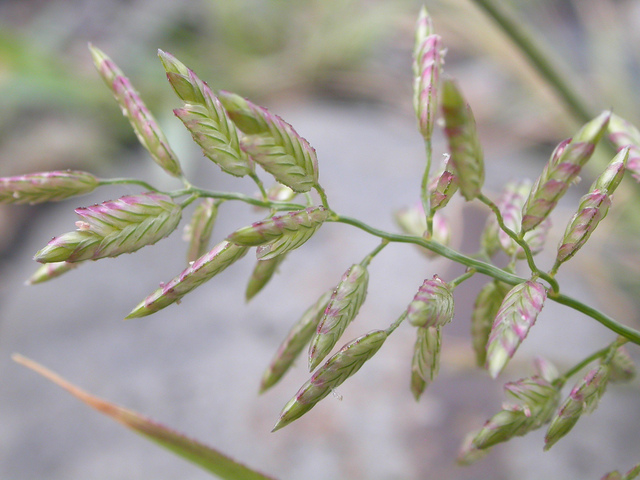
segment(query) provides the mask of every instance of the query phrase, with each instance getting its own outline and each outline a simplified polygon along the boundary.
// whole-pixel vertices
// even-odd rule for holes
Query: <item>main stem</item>
[[[579,122],[585,123],[594,117],[587,108],[585,101],[575,94],[575,90],[560,71],[543,52],[533,39],[531,35],[526,32],[520,23],[495,4],[493,0],[474,0],[474,2],[490,16],[521,51],[538,72],[556,92],[571,113]]]
[[[449,248],[437,242],[420,237],[395,234],[376,229],[361,221],[350,217],[337,215],[330,220],[351,225],[373,235],[391,242],[416,244],[453,261],[467,266],[495,279],[511,285],[516,285],[528,281],[523,278],[505,271],[495,266],[467,256]],[[596,309],[585,304],[578,300],[563,294],[549,292],[548,298],[556,302],[574,309],[594,319],[612,331],[624,337],[633,343],[640,345],[640,331],[635,330],[620,323]]]

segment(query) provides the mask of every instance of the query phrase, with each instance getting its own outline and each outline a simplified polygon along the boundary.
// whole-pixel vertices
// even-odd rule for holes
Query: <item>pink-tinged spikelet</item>
[[[51,240],[45,247],[36,253],[35,260],[42,263],[59,262],[63,261],[74,262],[117,256],[124,253],[131,253],[147,245],[152,245],[175,230],[181,218],[182,209],[167,195],[152,192],[136,195],[128,196],[75,210],[81,219],[76,223],[78,230],[64,234]]]
[[[608,110],[583,126],[573,138],[565,140],[557,146],[539,178],[535,182],[523,208],[522,221],[522,231],[526,232],[533,229],[545,219],[555,207],[557,203],[569,187],[576,179],[582,167],[591,157],[596,145],[605,133],[611,114]]]
[[[257,255],[259,259],[266,260],[276,257],[301,246],[315,233],[329,216],[328,210],[323,205],[277,215],[239,229],[228,236],[227,240],[238,245],[249,246],[258,246]]]
[[[59,171],[44,172],[0,178],[0,204],[22,204],[27,203],[32,205],[47,202],[60,201],[73,196],[82,195],[93,191],[99,184],[98,178],[88,172],[66,170]]]
[[[330,352],[336,344],[347,327],[357,315],[366,297],[369,277],[367,269],[361,265],[354,263],[343,275],[340,282],[333,293],[322,318],[318,326],[316,334],[311,341],[309,349],[309,371],[313,370]]]
[[[211,250],[191,264],[177,276],[159,288],[136,306],[125,319],[143,317],[156,312],[178,301],[185,295],[217,275],[246,254],[248,247],[239,246],[223,240]]]
[[[239,133],[234,123],[230,120],[218,98],[205,82],[204,82],[193,72],[171,55],[159,49],[159,56],[167,73],[167,77],[177,95],[186,102],[183,107],[174,110],[174,114],[180,119],[191,134],[194,140],[202,149],[204,155],[215,163],[225,172],[235,176],[243,176],[253,172],[253,165],[249,160],[247,155],[240,147]]]
[[[413,67],[414,79],[413,104],[418,123],[419,130],[426,141],[430,141],[437,113],[440,78],[444,57],[440,36],[433,33],[432,22],[424,6],[420,12],[415,34],[415,44],[413,54]]]
[[[589,238],[602,219],[606,216],[611,205],[611,196],[622,179],[629,154],[629,148],[625,147],[616,155],[602,174],[596,180],[588,193],[581,198],[578,210],[569,223],[559,245],[554,269],[557,269],[559,265],[574,256]]]
[[[148,150],[155,162],[169,174],[175,177],[182,177],[182,172],[177,157],[169,145],[167,139],[150,112],[129,80],[118,67],[104,52],[93,46],[89,46],[96,69],[113,94],[120,106],[123,114],[128,118],[141,144]]]
[[[544,450],[548,450],[552,446],[572,429],[583,413],[589,413],[594,410],[598,403],[606,388],[610,371],[609,365],[600,365],[587,373],[583,379],[575,385],[568,397],[562,405],[552,421],[545,436],[545,443]]]
[[[448,284],[443,281],[435,274],[432,279],[425,280],[409,305],[407,309],[407,319],[412,325],[425,328],[442,326],[448,323],[452,320],[454,313],[454,301],[451,289]]]
[[[259,164],[278,181],[299,193],[305,193],[318,184],[318,169],[316,153],[306,140],[297,133],[293,127],[278,116],[261,107],[254,104],[236,94],[220,91],[218,97],[229,117],[245,135],[241,140],[241,147],[255,162]]]
[[[453,171],[457,178],[460,191],[463,197],[468,201],[472,200],[480,194],[484,181],[484,166],[483,153],[480,143],[473,114],[456,83],[449,79],[445,79],[442,84],[441,106],[445,122],[445,133],[448,139],[450,154],[450,160]]]
[[[517,285],[508,292],[497,314],[492,327],[487,346],[486,367],[492,377],[496,378],[513,355],[535,322],[546,300],[546,291],[543,285],[531,280],[524,283]]]
[[[300,417],[310,410],[333,390],[339,386],[348,378],[353,375],[380,349],[387,337],[387,332],[382,330],[374,330],[350,342],[334,355],[321,367],[311,377],[299,390],[296,394],[284,407],[277,422],[272,431],[282,428]]]

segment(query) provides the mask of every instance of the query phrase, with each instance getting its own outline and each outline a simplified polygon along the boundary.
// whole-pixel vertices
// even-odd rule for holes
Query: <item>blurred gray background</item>
[[[455,466],[456,452],[466,432],[477,428],[501,407],[503,382],[531,374],[531,358],[541,354],[565,369],[615,338],[596,322],[550,302],[505,374],[496,383],[474,368],[468,329],[474,297],[487,279],[479,275],[456,290],[456,318],[445,331],[441,375],[417,404],[408,390],[413,331],[407,324],[395,332],[375,358],[338,390],[343,400],[330,395],[303,418],[275,434],[269,433],[282,407],[308,378],[303,359],[275,388],[258,397],[260,375],[288,330],[310,304],[377,245],[377,240],[345,225],[327,224],[302,248],[291,254],[269,286],[247,305],[243,291],[255,260],[251,254],[176,304],[150,317],[122,322],[122,318],[145,296],[185,268],[185,247],[179,233],[137,253],[84,265],[54,281],[26,288],[23,283],[37,267],[31,256],[53,236],[74,229],[74,208],[138,192],[135,187],[112,187],[53,206],[0,206],[0,479],[204,479],[210,476],[89,409],[52,384],[10,361],[14,351],[35,359],[96,395],[142,413],[217,448],[250,465],[282,479],[478,479],[513,480],[597,478],[614,468],[624,471],[639,461],[638,382],[609,389],[596,413],[582,419],[568,437],[543,454],[543,430],[496,447],[489,456],[470,467]],[[89,41],[104,50],[128,75],[164,129],[193,183],[206,188],[254,194],[251,182],[226,176],[202,155],[171,111],[178,106],[155,53],[158,47],[177,56],[215,89],[232,90],[264,105],[288,121],[317,149],[321,182],[334,210],[394,232],[393,211],[417,202],[425,154],[411,108],[411,48],[419,1],[231,1],[0,1],[0,176],[67,168],[85,169],[104,177],[137,176],[163,189],[178,188],[138,145],[119,109],[95,72],[86,46]],[[445,71],[459,81],[475,113],[485,151],[488,194],[494,197],[509,178],[536,177],[556,143],[574,132],[577,125],[494,25],[468,0],[426,2],[447,48]],[[638,120],[638,43],[640,12],[639,2],[599,0],[504,2],[528,27],[562,68],[595,113],[609,107],[633,121]],[[639,329],[639,216],[637,187],[629,179],[616,194],[617,204],[586,247],[558,274],[564,291],[585,300],[625,323]],[[389,325],[404,309],[424,279],[436,273],[448,281],[463,271],[445,260],[428,260],[409,245],[390,245],[371,263],[369,297],[343,340]],[[482,207],[455,200],[446,210],[454,227],[454,247],[473,254],[487,213]],[[561,202],[541,265],[551,267],[555,245],[580,196],[611,153],[602,148],[581,183]],[[221,207],[212,242],[263,215],[244,205],[228,202]],[[446,149],[440,132],[435,143],[436,160]]]

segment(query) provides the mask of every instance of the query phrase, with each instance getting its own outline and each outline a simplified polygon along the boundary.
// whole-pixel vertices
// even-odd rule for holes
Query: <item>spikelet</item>
[[[232,175],[241,177],[253,172],[253,167],[246,153],[241,149],[238,131],[235,125],[228,117],[220,101],[204,81],[170,54],[159,50],[159,56],[167,73],[167,77],[177,95],[186,102],[182,108],[174,110],[174,114],[180,119],[191,134],[194,140],[202,149],[204,155],[215,163],[224,171]]]
[[[539,428],[550,420],[559,402],[559,392],[557,388],[542,378],[535,376],[514,382],[510,382],[505,385],[505,392],[515,402],[505,404],[502,410],[489,419],[482,428],[470,436],[459,455],[459,462],[467,465],[479,457],[478,451],[485,451],[499,443],[507,441],[515,436],[521,436]]]
[[[64,171],[57,171],[36,173],[18,176],[0,178],[0,204],[22,204],[27,203],[31,205],[47,202],[60,201],[70,197],[90,193],[99,185],[98,179],[90,173],[79,171],[66,170]]]
[[[291,329],[277,351],[263,375],[260,387],[260,394],[279,381],[288,370],[304,348],[308,344],[316,330],[317,326],[321,319],[331,296],[331,290],[323,294],[312,306],[307,309],[300,319]]]
[[[582,167],[591,157],[596,145],[602,137],[608,125],[611,112],[605,111],[593,120],[584,125],[574,137],[563,141],[557,146],[539,178],[535,182],[523,208],[522,223],[522,231],[529,231],[541,223],[555,207],[560,198],[564,195],[569,186],[575,181]]]
[[[454,315],[454,301],[451,289],[449,285],[441,280],[436,274],[432,279],[426,279],[420,287],[414,298],[407,308],[407,319],[412,325],[423,328],[432,327],[439,327],[445,325],[451,321]]]
[[[366,297],[369,277],[367,269],[359,264],[354,264],[344,273],[340,282],[334,291],[309,347],[309,370],[312,371],[330,352],[339,340],[347,326],[353,321]]]
[[[419,131],[426,141],[430,141],[432,134],[437,112],[440,76],[444,59],[441,43],[441,37],[433,33],[432,22],[424,6],[420,12],[415,34],[415,44],[413,54],[413,71],[414,75],[413,100],[414,109],[418,122]]]
[[[169,174],[175,177],[182,177],[182,171],[177,157],[169,145],[167,140],[157,123],[155,119],[141,99],[138,93],[132,86],[130,81],[110,58],[96,47],[89,45],[95,66],[103,80],[112,92],[123,113],[129,120],[139,141],[151,155],[155,162]]]
[[[299,247],[307,241],[320,227],[329,216],[329,212],[322,206],[317,206],[273,216],[265,220],[256,222],[249,226],[241,228],[228,236],[227,240],[238,245],[249,246],[259,246],[257,253],[258,259],[267,260]]]
[[[74,262],[117,256],[124,253],[131,253],[147,245],[152,245],[175,230],[181,218],[181,207],[165,194],[145,193],[140,195],[125,196],[113,201],[108,201],[88,207],[75,209],[76,213],[80,216],[81,220],[76,223],[78,230],[64,234],[51,240],[45,247],[36,253],[35,260],[42,263],[59,262],[63,261]]]
[[[250,300],[262,290],[273,276],[282,262],[286,258],[286,254],[284,255],[280,255],[267,260],[258,260],[253,270],[247,285],[245,293],[246,302]]]
[[[445,133],[449,141],[450,159],[454,174],[457,178],[460,191],[463,197],[468,201],[472,200],[480,194],[484,181],[484,171],[483,154],[477,133],[473,113],[463,97],[456,83],[451,80],[447,79],[442,82],[442,110],[445,121]]]
[[[318,170],[316,153],[306,140],[302,137],[287,123],[278,116],[271,113],[266,109],[258,106],[235,94],[221,91],[219,98],[229,117],[246,136],[241,140],[241,146],[249,155],[278,181],[299,193],[305,193],[318,184]]]
[[[417,336],[414,348],[411,367],[411,390],[417,402],[428,385],[434,381],[439,371],[441,344],[441,327],[417,328]]]
[[[126,319],[143,317],[156,312],[178,301],[185,295],[220,273],[245,255],[248,248],[230,243],[226,241],[222,241],[211,250],[191,264],[177,276],[167,283],[162,285],[155,291],[141,302],[127,315]]]
[[[40,266],[25,283],[28,285],[33,285],[47,281],[58,277],[80,265],[82,262],[73,263],[62,261],[60,262],[47,263]]]
[[[640,131],[632,124],[616,114],[612,114],[608,126],[609,138],[616,146],[620,150],[629,146],[629,155],[627,164],[627,168],[635,179],[640,182]]]
[[[589,192],[581,198],[578,210],[569,223],[561,240],[558,249],[555,268],[575,255],[580,248],[585,244],[599,223],[606,215],[611,205],[611,196],[622,178],[629,153],[629,149],[624,147],[614,158],[602,174],[596,179]]]
[[[579,383],[575,385],[568,397],[562,405],[552,421],[545,436],[545,443],[544,450],[546,451],[571,430],[577,422],[583,413],[589,413],[594,410],[606,387],[610,370],[609,365],[601,365],[589,371]]]
[[[313,374],[309,381],[304,384],[290,401],[284,407],[277,422],[272,431],[282,428],[299,418],[311,409],[334,389],[341,385],[346,379],[353,375],[380,349],[387,337],[387,332],[382,330],[375,330],[353,340],[344,346]]]
[[[486,350],[492,326],[498,311],[506,295],[509,290],[508,285],[497,281],[493,281],[486,284],[481,290],[476,298],[471,317],[471,329],[472,343],[476,358],[476,362],[479,367],[484,366],[486,362]]]
[[[486,367],[492,377],[496,378],[513,355],[535,322],[546,300],[546,291],[542,284],[531,280],[515,286],[507,293],[494,320],[487,346]]]
[[[190,223],[185,227],[183,239],[189,243],[187,251],[187,262],[192,262],[207,252],[218,210],[217,202],[211,198],[206,198],[197,206],[192,215]]]

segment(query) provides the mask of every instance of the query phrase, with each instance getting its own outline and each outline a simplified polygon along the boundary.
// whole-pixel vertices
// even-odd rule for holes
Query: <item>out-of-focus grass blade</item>
[[[137,413],[93,396],[70,383],[55,373],[35,362],[15,353],[11,358],[16,362],[38,373],[64,389],[89,406],[189,461],[194,463],[225,480],[275,480],[275,479],[251,469],[235,461],[229,457],[212,448],[172,430]]]

